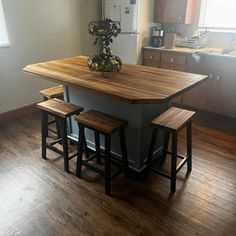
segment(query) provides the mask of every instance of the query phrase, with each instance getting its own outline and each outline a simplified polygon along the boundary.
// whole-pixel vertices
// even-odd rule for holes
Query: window
[[[6,28],[4,16],[3,11],[1,0],[0,1],[0,48],[1,46],[5,46],[9,45],[9,42]]]
[[[232,31],[236,31],[236,0],[202,0],[201,10],[200,14],[199,27],[203,28],[207,28],[209,30],[217,30]]]

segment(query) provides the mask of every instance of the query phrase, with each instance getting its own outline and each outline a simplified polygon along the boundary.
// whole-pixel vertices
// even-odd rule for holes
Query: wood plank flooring
[[[51,235],[175,235],[205,235],[209,236],[236,235],[236,124],[222,121],[217,121],[209,117],[197,118],[193,125],[193,170],[188,178],[184,178],[186,169],[179,171],[177,182],[177,190],[175,195],[169,195],[169,181],[159,175],[151,174],[146,181],[134,181],[125,179],[122,175],[115,179],[112,185],[113,198],[104,195],[103,178],[86,170],[83,171],[84,179],[78,179],[75,175],[75,160],[71,162],[71,174],[64,173],[62,159],[50,152],[50,160],[44,160],[40,158],[40,115],[36,113],[19,119],[0,124],[0,235]],[[179,152],[184,153],[184,132],[179,139]]]

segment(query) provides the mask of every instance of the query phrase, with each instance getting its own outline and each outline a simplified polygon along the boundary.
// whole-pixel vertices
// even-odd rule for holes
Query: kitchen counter
[[[182,47],[175,47],[171,49],[166,49],[163,47],[158,48],[149,46],[145,46],[142,48],[149,49],[157,50],[161,51],[170,52],[185,53],[192,54],[196,52],[197,51],[202,50],[200,49],[184,48]]]
[[[229,58],[236,59],[236,50],[231,51],[231,52],[226,54],[222,54],[222,52],[224,48],[208,47],[203,48],[199,49],[188,48],[180,47],[175,47],[171,49],[166,49],[163,47],[157,48],[149,46],[145,46],[142,48],[156,50],[166,52],[178,53],[187,54],[192,54],[200,52],[201,55],[214,56],[219,56],[223,58]]]
[[[131,103],[157,103],[167,101],[191,88],[204,80],[207,76],[200,75],[160,69],[128,64],[123,66],[121,72],[108,75],[103,78],[102,79],[101,74],[91,72],[87,66],[87,57],[81,56],[69,58],[30,65],[26,66],[23,70],[30,73],[43,76],[49,80],[73,87],[81,87],[111,96],[125,101]]]
[[[145,166],[145,161],[147,157],[151,135],[151,131],[150,121],[164,111],[168,109],[171,99],[179,94],[183,94],[186,91],[201,84],[208,76],[174,71],[170,71],[158,68],[153,68],[137,65],[123,65],[120,73],[116,74],[109,74],[103,79],[100,73],[94,73],[89,70],[87,66],[87,57],[81,56],[69,58],[36,64],[25,66],[24,71],[33,75],[37,75],[49,80],[60,83],[64,85],[64,98],[68,102],[82,106],[85,110],[94,109],[119,117],[128,121],[128,125],[125,129],[127,144],[129,164],[131,168],[138,172],[142,171]],[[120,158],[119,138],[115,134],[112,137],[112,150],[113,154]],[[78,139],[78,126],[74,119],[70,119],[70,137]],[[87,145],[94,150],[94,135],[90,132],[86,132]],[[155,149],[161,153],[165,135],[161,132]],[[101,145],[105,144],[102,138]]]

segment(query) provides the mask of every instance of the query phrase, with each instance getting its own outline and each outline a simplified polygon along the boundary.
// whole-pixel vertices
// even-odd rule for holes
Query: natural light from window
[[[236,0],[202,0],[200,19],[199,23],[199,27],[203,27],[208,29],[231,30],[235,30],[236,32]]]
[[[0,48],[1,46],[5,46],[9,45],[9,43],[6,27],[4,16],[2,5],[2,4],[1,0],[0,1]]]

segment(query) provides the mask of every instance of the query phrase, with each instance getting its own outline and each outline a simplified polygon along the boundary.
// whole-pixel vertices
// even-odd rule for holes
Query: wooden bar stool
[[[43,95],[44,100],[48,100],[53,98],[57,98],[61,99],[62,98],[63,100],[63,85],[59,85],[57,86],[52,87],[39,91],[39,93]]]
[[[90,169],[99,173],[105,175],[105,192],[107,195],[111,195],[111,180],[113,179],[124,170],[126,172],[128,167],[127,150],[124,130],[124,126],[128,124],[128,122],[124,120],[109,115],[95,110],[91,110],[86,112],[75,117],[75,119],[78,123],[79,129],[79,136],[78,155],[76,171],[76,175],[81,178],[81,169],[83,164]],[[120,142],[122,158],[122,163],[118,166],[121,166],[120,170],[111,177],[111,160],[115,164],[114,160],[111,156],[111,134],[116,131],[120,132],[119,133]],[[82,155],[82,151],[81,147],[83,147],[83,142],[85,141],[84,136],[84,131],[85,127],[95,132],[95,136],[96,154],[92,156],[85,160],[83,160]],[[97,161],[99,162],[102,155],[105,157],[105,170],[101,170],[88,162],[95,157],[98,157]],[[100,149],[100,143],[99,134],[103,134],[105,137],[105,150],[104,155]]]
[[[192,143],[191,124],[191,120],[195,112],[183,109],[172,107],[162,114],[154,119],[151,123],[153,127],[152,139],[151,140],[148,159],[147,164],[147,168],[156,173],[160,174],[165,177],[169,178],[171,181],[171,193],[174,193],[176,190],[176,175],[181,168],[187,163],[187,172],[189,173],[192,169]],[[169,175],[151,167],[151,161],[153,156],[155,144],[157,139],[158,129],[162,129],[173,135],[172,136],[172,151],[170,152],[167,151],[168,147],[168,143],[164,155],[165,157],[167,153],[171,155],[171,174]],[[186,157],[177,154],[177,140],[179,131],[183,129],[186,126],[187,136],[187,153]],[[182,160],[177,167],[177,158],[181,158]]]
[[[63,90],[63,85],[61,85],[52,87],[39,91],[39,93],[43,96],[43,100],[45,101],[53,98],[57,98],[63,100],[63,94],[64,88]],[[53,120],[49,120],[48,123],[49,124],[48,131],[49,131],[57,135],[58,139],[60,138],[59,122],[55,119],[51,119]],[[56,124],[56,129],[49,126],[53,124]],[[47,135],[48,137],[48,132]]]
[[[39,103],[38,102],[37,106],[42,112],[42,158],[46,160],[46,152],[47,148],[63,156],[64,160],[64,170],[69,173],[69,160],[76,156],[78,154],[77,153],[69,157],[68,151],[67,128],[67,118],[72,116],[74,115],[78,115],[82,110],[83,112],[83,107],[78,106],[73,104],[67,103],[59,99],[55,98]],[[48,122],[48,115],[51,115],[55,117],[58,121],[61,134],[61,138],[58,139],[52,142],[51,143],[47,142]],[[63,149],[63,151],[62,151],[53,145],[57,144],[58,143],[62,143]]]

